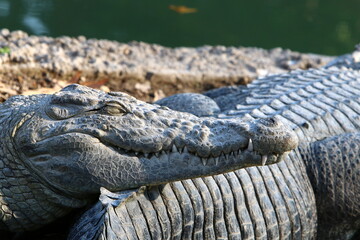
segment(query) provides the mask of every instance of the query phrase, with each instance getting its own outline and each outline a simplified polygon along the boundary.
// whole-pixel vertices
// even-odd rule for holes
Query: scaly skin
[[[206,94],[214,99],[223,112],[218,117],[223,118],[258,119],[276,117],[285,124],[291,126],[299,138],[299,147],[290,153],[284,161],[268,166],[244,168],[223,174],[175,182],[151,188],[141,189],[137,191],[113,193],[103,190],[98,203],[85,213],[70,234],[69,240],[83,238],[88,239],[133,239],[137,237],[141,239],[268,239],[316,239],[358,239],[360,224],[360,162],[359,158],[360,148],[360,74],[359,67],[351,69],[333,67],[328,69],[312,69],[305,71],[294,71],[287,74],[269,76],[255,81],[247,86],[240,86],[214,90]],[[191,111],[196,113],[207,109],[203,101],[198,104],[194,101],[192,105],[181,104],[181,95],[160,102],[181,111]],[[183,100],[189,101],[188,94]]]
[[[268,164],[280,161],[285,153],[295,148],[298,142],[296,135],[275,118],[248,122],[235,119],[225,120],[210,118],[199,118],[190,114],[177,112],[164,107],[144,103],[122,93],[106,93],[77,85],[72,85],[53,95],[18,96],[11,98],[0,106],[1,135],[0,168],[0,214],[1,218],[0,229],[15,231],[31,230],[42,226],[65,214],[73,208],[84,206],[103,186],[112,191],[116,191],[144,186],[158,185],[162,183],[226,172],[249,166]]]
[[[360,233],[360,189],[358,185],[360,178],[360,162],[359,158],[360,148],[360,126],[359,122],[360,116],[360,64],[349,61],[345,64],[341,63],[324,69],[312,69],[305,71],[294,71],[288,74],[276,75],[256,80],[247,86],[232,87],[210,91],[206,95],[212,97],[219,105],[223,112],[219,117],[228,118],[238,117],[243,119],[253,119],[277,116],[283,123],[292,127],[298,136],[299,140],[299,146],[294,153],[289,155],[290,159],[285,160],[286,167],[284,171],[293,171],[301,181],[287,184],[292,191],[306,191],[310,195],[302,194],[296,197],[295,202],[306,202],[313,207],[298,209],[295,213],[310,216],[310,221],[298,224],[299,229],[304,229],[301,238],[316,237],[315,223],[318,224],[317,234],[320,239],[357,239]],[[266,186],[268,180],[275,177],[276,173],[267,174],[263,169],[273,169],[273,165],[260,168],[261,174],[257,174],[252,168],[238,170],[237,172],[247,172],[252,176],[254,185]],[[273,188],[267,192],[267,197],[287,202],[285,197],[274,197],[279,193]],[[278,227],[281,231],[281,226],[287,221],[287,217],[278,218]],[[289,231],[279,235],[281,240],[296,231]],[[276,203],[273,199],[274,213],[280,215],[281,211],[275,209]],[[249,211],[253,211],[255,204],[248,204]],[[316,210],[315,209],[315,199],[311,197],[313,191],[316,198]],[[202,104],[197,107],[203,109],[207,107]],[[259,220],[263,218],[259,216],[252,220]],[[258,180],[261,175],[265,180]],[[293,167],[290,161],[298,166]],[[192,109],[197,108],[193,104]],[[285,179],[291,178],[285,175]],[[319,221],[317,222],[316,211]],[[307,184],[309,180],[312,185]],[[279,166],[284,164],[279,162]],[[283,208],[287,204],[282,204]],[[306,229],[310,230],[306,234]]]

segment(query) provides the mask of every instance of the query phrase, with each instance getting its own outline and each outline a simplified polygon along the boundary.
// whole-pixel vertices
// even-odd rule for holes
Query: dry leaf
[[[107,78],[103,78],[95,81],[90,81],[80,82],[81,85],[87,86],[93,88],[99,88],[107,83],[110,80]]]
[[[76,73],[74,74],[69,82],[70,83],[78,83],[80,82],[81,74],[82,76],[82,71],[76,71],[78,72],[74,72]]]
[[[170,9],[176,12],[181,14],[194,13],[198,11],[196,8],[190,8],[186,6],[181,5],[177,6],[179,5],[169,5],[169,9]]]

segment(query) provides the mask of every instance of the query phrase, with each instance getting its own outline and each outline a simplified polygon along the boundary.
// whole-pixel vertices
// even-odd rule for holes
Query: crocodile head
[[[272,163],[280,161],[285,153],[295,148],[298,142],[296,135],[275,119],[266,119],[250,122],[244,122],[234,119],[199,118],[191,114],[174,111],[167,108],[145,103],[123,93],[117,92],[107,93],[77,85],[70,85],[56,94],[33,96],[33,103],[18,107],[17,112],[21,115],[9,130],[12,144],[19,161],[44,183],[59,191],[67,193],[77,197],[98,192],[100,185],[111,190],[120,190],[138,187],[144,185],[154,185],[172,181],[222,173],[245,167]]]

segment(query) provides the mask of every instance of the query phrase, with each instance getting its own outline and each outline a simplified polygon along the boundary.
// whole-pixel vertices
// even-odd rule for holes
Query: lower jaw
[[[140,181],[144,185],[156,185],[176,181],[220,174],[228,172],[247,167],[258,166],[262,165],[262,155],[254,155],[253,152],[248,152],[244,151],[240,156],[229,156],[220,157],[216,162],[215,158],[207,158],[205,164],[203,159],[192,155],[174,154],[169,154],[168,161],[162,161],[158,159],[141,159],[144,163],[142,175],[143,179]],[[278,161],[278,158],[274,155],[269,155],[267,163],[274,163]]]

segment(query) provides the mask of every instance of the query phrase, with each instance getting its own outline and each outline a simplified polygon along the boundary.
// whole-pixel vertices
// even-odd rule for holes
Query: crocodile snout
[[[262,154],[281,154],[295,149],[298,145],[299,141],[297,136],[294,131],[281,122],[280,118],[274,117],[263,119],[257,120],[254,129],[252,129],[254,148],[256,151]]]

